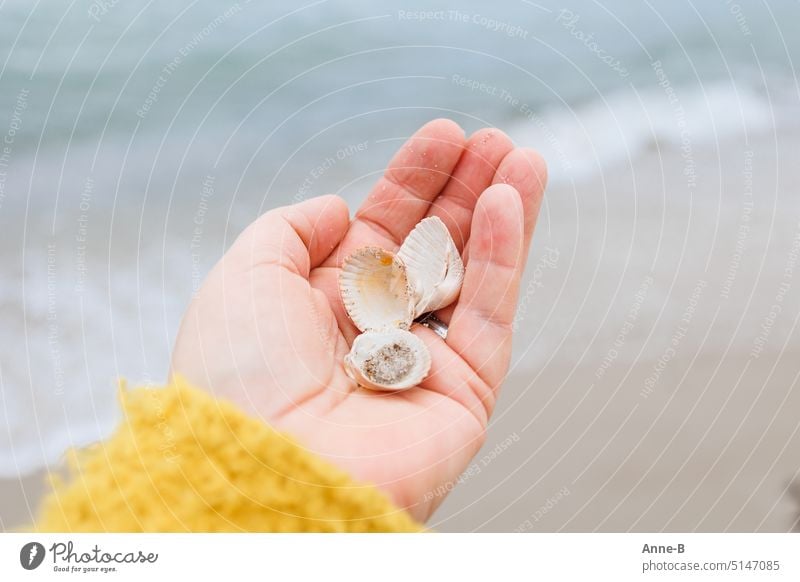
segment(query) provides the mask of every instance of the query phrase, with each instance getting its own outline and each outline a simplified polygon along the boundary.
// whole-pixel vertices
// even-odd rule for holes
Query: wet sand
[[[614,370],[605,381],[596,381],[594,368],[578,367],[567,378],[570,366],[553,367],[534,378],[513,378],[508,381],[487,443],[468,477],[455,489],[430,524],[440,531],[535,531],[610,532],[687,531],[786,532],[797,526],[800,501],[790,484],[800,479],[800,431],[796,412],[800,407],[800,386],[797,363],[800,351],[795,350],[773,360],[769,354],[744,368],[747,355],[732,353],[722,359],[701,354],[691,364],[670,366],[652,395],[641,397],[642,380],[650,371],[647,363]],[[492,453],[511,434],[520,437],[498,454]]]
[[[0,479],[0,530],[5,531],[11,531],[24,528],[33,522],[39,501],[49,487],[46,483],[46,474],[43,470],[14,479]]]

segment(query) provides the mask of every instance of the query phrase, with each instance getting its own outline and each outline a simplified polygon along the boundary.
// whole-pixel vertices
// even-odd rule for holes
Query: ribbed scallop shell
[[[408,329],[414,318],[414,311],[404,265],[393,253],[377,247],[364,247],[357,250],[346,259],[341,270],[339,280],[340,292],[347,312],[358,329],[363,331],[393,328]]]
[[[418,223],[402,244],[397,255],[404,265],[414,303],[414,317],[443,308],[453,302],[459,294],[464,276],[464,265],[456,247],[444,223],[437,217],[429,217]]]
[[[418,337],[408,331],[399,328],[379,331],[368,331],[356,337],[350,352],[345,358],[345,368],[348,374],[362,386],[373,390],[394,391],[407,389],[418,385],[427,375],[431,366],[431,358],[426,346]]]

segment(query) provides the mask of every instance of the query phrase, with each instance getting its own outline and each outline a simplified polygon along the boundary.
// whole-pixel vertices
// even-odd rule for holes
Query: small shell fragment
[[[345,365],[347,373],[362,386],[376,390],[403,390],[416,386],[427,376],[431,365],[430,355],[424,343],[416,336],[408,331],[400,329],[389,329],[382,331],[369,331],[357,336],[350,352],[345,358]]]

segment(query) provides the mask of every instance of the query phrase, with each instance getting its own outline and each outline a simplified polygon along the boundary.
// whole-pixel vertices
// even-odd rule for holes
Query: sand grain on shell
[[[398,382],[408,374],[414,365],[414,354],[411,348],[398,342],[385,345],[378,350],[365,361],[364,371],[368,378],[374,382],[386,385],[390,385]]]

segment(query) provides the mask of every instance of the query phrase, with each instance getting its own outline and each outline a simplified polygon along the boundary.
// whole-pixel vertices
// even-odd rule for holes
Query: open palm
[[[246,229],[211,272],[184,317],[173,354],[172,371],[232,402],[295,438],[309,450],[349,472],[355,479],[377,485],[419,520],[427,519],[442,499],[441,492],[458,477],[481,446],[498,389],[507,370],[511,351],[511,331],[520,280],[547,176],[542,159],[532,150],[514,149],[509,139],[497,129],[483,129],[465,141],[462,130],[450,120],[436,120],[425,125],[402,147],[351,222],[345,202],[332,195],[269,211]],[[344,372],[343,359],[358,331],[347,317],[338,290],[338,273],[343,260],[355,249],[369,244],[394,251],[419,220],[432,214],[444,220],[465,260],[466,276],[458,303],[438,314],[450,327],[446,341],[422,325],[411,328],[427,344],[433,360],[430,374],[418,387],[398,393],[374,392],[358,387]]]

